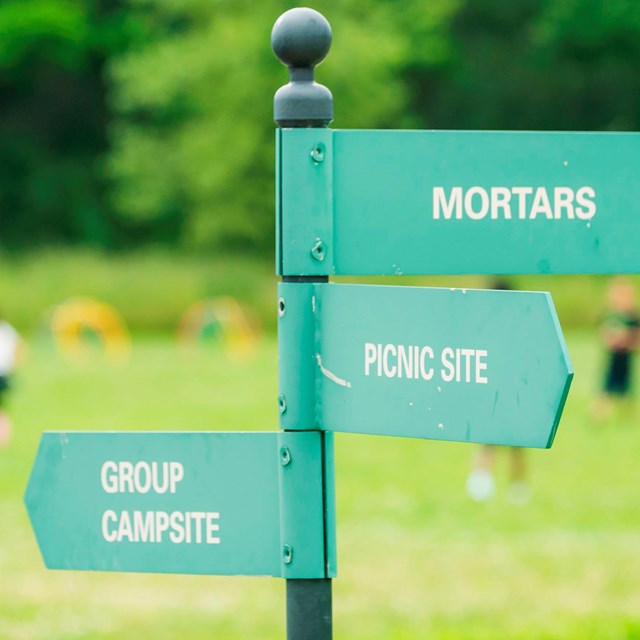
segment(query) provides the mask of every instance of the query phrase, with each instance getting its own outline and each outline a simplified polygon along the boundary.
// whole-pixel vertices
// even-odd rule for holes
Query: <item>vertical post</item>
[[[332,35],[329,23],[320,13],[308,8],[296,8],[286,12],[279,17],[272,30],[271,43],[274,52],[280,61],[289,68],[290,82],[279,89],[274,96],[274,119],[281,128],[326,128],[333,118],[333,97],[328,89],[314,81],[314,67],[326,57],[331,45]],[[287,640],[332,640],[332,584],[329,578],[316,579],[290,579],[286,581]],[[284,282],[303,284],[329,281],[327,276],[301,276],[290,275],[282,277]],[[316,426],[312,424],[297,425],[297,430],[312,430]]]
[[[287,640],[328,640],[332,638],[332,579],[292,579],[286,581],[287,615]]]

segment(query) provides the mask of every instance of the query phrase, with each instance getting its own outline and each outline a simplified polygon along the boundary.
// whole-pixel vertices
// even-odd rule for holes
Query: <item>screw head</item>
[[[280,459],[282,466],[286,466],[290,464],[291,460],[291,454],[289,448],[285,446],[283,446],[280,450]]]
[[[322,240],[317,239],[311,249],[311,254],[313,258],[318,261],[324,261],[326,254],[326,246]]]
[[[310,153],[311,159],[312,157],[313,162],[317,164],[322,163],[325,157],[325,144],[319,143],[314,146]]]
[[[286,544],[284,545],[283,546],[282,557],[284,565],[285,564],[289,564],[292,562],[293,558],[293,549],[290,545]]]
[[[284,298],[280,297],[278,301],[278,313],[279,317],[283,317],[285,314],[286,307]]]
[[[281,395],[278,396],[278,403],[279,411],[281,415],[285,413],[287,409],[287,406],[285,396],[281,394]]]

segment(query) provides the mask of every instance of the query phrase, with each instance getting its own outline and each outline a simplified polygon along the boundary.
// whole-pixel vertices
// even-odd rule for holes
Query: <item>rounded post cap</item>
[[[321,62],[329,52],[332,40],[332,31],[329,23],[323,15],[310,8],[301,7],[289,10],[282,14],[275,23],[271,35],[271,43],[273,51],[281,62],[291,68],[312,68]]]

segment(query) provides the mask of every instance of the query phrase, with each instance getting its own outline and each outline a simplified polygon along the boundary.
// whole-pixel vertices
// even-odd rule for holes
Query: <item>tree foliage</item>
[[[287,7],[281,2],[270,0],[261,3],[213,0],[191,0],[187,2],[159,1],[139,3],[139,10],[154,24],[158,38],[141,49],[127,53],[114,64],[115,102],[121,116],[113,130],[114,147],[109,166],[115,181],[115,204],[125,215],[149,220],[173,218],[181,220],[181,239],[190,246],[244,246],[265,248],[273,245],[273,145],[272,96],[277,87],[287,81],[287,70],[277,62],[269,47],[269,33],[275,18]],[[352,0],[331,6],[334,28],[350,37],[338,39],[328,61],[319,67],[317,77],[338,95],[336,124],[344,126],[392,126],[405,109],[405,90],[398,72],[403,53],[400,39],[379,10],[367,13],[363,4]]]
[[[131,22],[120,1],[94,0],[83,2],[72,0],[5,0],[0,6],[0,216],[2,233],[0,240],[5,247],[46,242],[82,241],[109,246],[120,225],[105,203],[106,184],[101,175],[99,159],[107,150],[106,128],[111,115],[105,104],[106,88],[102,74],[106,61],[124,48],[130,40]]]
[[[291,6],[279,0],[85,0],[5,0],[0,6],[0,214],[5,222],[1,244],[59,240],[118,246],[124,243],[165,241],[191,248],[243,247],[267,251],[273,246],[273,92],[288,79],[286,72],[270,51],[269,34],[275,17]],[[407,0],[320,0],[313,5],[332,22],[335,42],[327,60],[318,68],[317,78],[335,93],[335,127],[415,127],[426,128],[638,130],[640,123],[640,14],[636,0]]]
[[[461,5],[450,25],[451,55],[447,63],[437,70],[413,68],[408,72],[414,110],[420,111],[423,123],[442,128],[503,128],[545,130],[638,130],[640,122],[640,84],[636,79],[640,55],[640,13],[637,3],[632,0],[488,0],[469,0]]]

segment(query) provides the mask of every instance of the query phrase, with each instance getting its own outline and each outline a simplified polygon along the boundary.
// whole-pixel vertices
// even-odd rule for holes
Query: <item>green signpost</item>
[[[331,440],[319,432],[291,433],[246,433],[50,432],[43,435],[24,500],[46,565],[50,569],[232,575],[267,575],[288,578],[322,578],[335,573],[335,529],[325,530],[325,522],[334,523],[333,502],[322,483],[332,459]]]
[[[284,310],[279,319],[281,396],[287,406],[280,419],[283,429],[296,429],[304,410],[308,415],[303,424],[312,420],[316,427],[328,431],[351,432],[544,448],[551,446],[574,372],[549,293],[357,285],[280,283],[279,294]],[[303,399],[308,407],[295,406],[297,386],[316,391]],[[303,348],[296,330],[306,322],[311,327]]]
[[[329,275],[464,273],[604,273],[639,271],[640,189],[633,180],[640,155],[640,136],[625,134],[375,131],[332,131],[333,101],[330,90],[314,82],[314,67],[326,57],[332,41],[329,23],[312,9],[292,9],[278,19],[272,33],[272,48],[289,70],[290,80],[275,95],[277,246],[280,398],[281,433],[44,433],[24,500],[45,562],[52,569],[267,575],[287,578],[287,631],[289,640],[329,640],[332,636],[331,578],[335,576],[335,525],[332,433],[338,431],[536,447],[551,447],[574,373],[549,294],[329,284]]]

